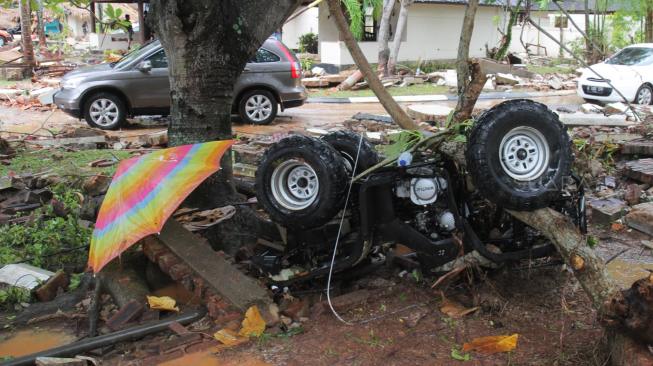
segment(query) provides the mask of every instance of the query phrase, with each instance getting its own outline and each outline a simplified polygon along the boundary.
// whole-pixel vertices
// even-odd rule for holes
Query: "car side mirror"
[[[138,70],[145,73],[151,71],[152,67],[151,61],[147,60],[139,63],[137,67]]]

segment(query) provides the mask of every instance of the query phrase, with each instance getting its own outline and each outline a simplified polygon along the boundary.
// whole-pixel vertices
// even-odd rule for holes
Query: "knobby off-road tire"
[[[280,141],[269,148],[263,156],[256,175],[256,189],[258,201],[274,222],[291,229],[306,229],[318,227],[330,221],[343,207],[348,180],[344,161],[337,151],[328,144],[318,139],[302,136],[291,136]]]
[[[356,164],[356,171],[354,175],[358,174],[373,166],[379,162],[379,158],[374,146],[363,136],[362,145],[360,141],[361,136],[353,132],[345,130],[340,130],[328,134],[322,137],[322,140],[326,142],[342,155],[345,161],[347,172],[351,175],[358,154],[358,161]],[[359,151],[360,144],[360,153]]]
[[[486,198],[504,208],[516,210],[533,210],[547,206],[560,195],[564,179],[569,176],[572,162],[571,143],[565,127],[559,120],[558,116],[542,104],[528,100],[512,100],[500,104],[483,113],[476,122],[469,136],[466,154],[466,163],[474,185]]]

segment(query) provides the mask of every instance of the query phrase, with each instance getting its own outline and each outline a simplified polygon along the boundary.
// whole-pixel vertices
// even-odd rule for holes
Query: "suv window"
[[[250,62],[257,63],[263,63],[276,62],[280,61],[280,57],[275,54],[272,52],[262,48],[260,48]]]
[[[152,68],[167,68],[168,66],[167,58],[163,49],[148,58],[149,61],[151,62]]]
[[[608,64],[621,65],[638,65],[643,66],[653,64],[653,48],[635,47],[632,47],[624,49],[605,62]]]

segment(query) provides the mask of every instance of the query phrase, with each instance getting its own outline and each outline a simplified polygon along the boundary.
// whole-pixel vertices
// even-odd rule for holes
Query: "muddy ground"
[[[350,325],[338,321],[325,305],[324,283],[315,283],[311,294],[295,295],[307,304],[300,327],[289,333],[273,330],[241,346],[204,349],[176,359],[167,359],[166,365],[412,365],[603,365],[607,357],[600,352],[603,332],[586,296],[572,275],[556,257],[545,260],[492,270],[467,272],[444,287],[430,289],[435,278],[425,278],[420,281],[396,267],[382,266],[375,271],[342,284],[343,292],[365,294],[359,300],[341,309],[341,315]],[[600,239],[597,250],[605,260],[613,259],[608,266],[617,281],[624,287],[653,270],[653,254],[640,242],[651,238],[635,231],[590,225],[591,234]],[[18,356],[70,342],[86,332],[86,319],[80,318],[58,318],[15,329],[7,328],[0,332],[0,356]],[[271,126],[257,127],[235,124],[236,134],[267,135],[310,126],[321,128],[342,122],[356,112],[383,113],[377,104],[348,105],[308,104],[303,107],[286,111]],[[163,332],[135,342],[117,345],[91,355],[109,365],[128,365],[153,364],[148,357],[161,352],[160,345],[177,337],[171,332]],[[474,338],[491,335],[508,335],[519,333],[518,347],[512,352],[492,355],[458,352],[464,343]],[[31,132],[51,113],[0,108],[2,131]],[[114,133],[122,137],[136,136],[165,128],[160,121],[145,120],[139,124]],[[478,310],[456,320],[442,311],[443,297],[468,309],[478,306]],[[194,306],[193,296],[173,286],[155,293],[171,295],[179,300],[182,310]],[[55,110],[46,124],[52,128],[83,124]],[[577,105],[576,97],[542,99],[550,105]],[[209,335],[216,330],[205,320],[188,328]],[[486,107],[501,101],[484,101],[482,106]],[[162,364],[167,358],[163,357],[155,364]],[[13,314],[7,313],[0,317],[6,319]]]

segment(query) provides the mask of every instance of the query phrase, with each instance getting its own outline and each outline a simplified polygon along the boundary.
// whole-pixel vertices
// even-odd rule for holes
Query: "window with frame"
[[[275,54],[274,53],[263,48],[260,48],[250,62],[255,63],[265,63],[276,62],[280,61],[280,57]]]
[[[554,26],[557,28],[568,28],[568,18],[565,16],[555,16],[554,21]]]
[[[165,53],[163,49],[148,58],[148,62],[149,60],[153,68],[167,68],[168,66],[167,58]]]

